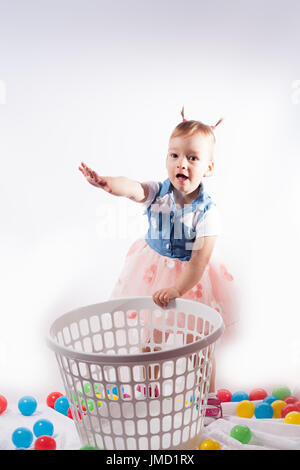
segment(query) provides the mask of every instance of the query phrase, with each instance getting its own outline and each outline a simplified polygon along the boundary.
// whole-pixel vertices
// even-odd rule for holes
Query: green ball
[[[251,431],[247,426],[243,425],[236,425],[231,429],[230,436],[234,438],[243,444],[248,444],[251,439],[252,435]]]
[[[98,450],[98,449],[92,446],[85,446],[81,448],[79,449],[81,450]]]
[[[281,385],[276,387],[275,387],[272,392],[272,395],[279,399],[280,400],[285,400],[283,399],[291,395],[291,391],[287,386]]]
[[[84,391],[86,395],[87,394],[88,395],[91,391],[91,384],[88,382],[87,381],[84,385],[83,389],[84,387]]]
[[[92,399],[87,399],[87,402],[89,411],[91,411],[91,413],[94,409],[94,403]]]

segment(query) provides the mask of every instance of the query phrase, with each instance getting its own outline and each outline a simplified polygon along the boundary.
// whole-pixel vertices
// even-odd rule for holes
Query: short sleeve
[[[155,196],[159,190],[159,183],[154,181],[150,181],[146,182],[143,182],[142,184],[147,186],[148,191],[148,195],[147,199],[142,205],[145,210],[149,207],[153,200],[154,200]]]
[[[207,236],[216,236],[220,235],[221,231],[221,222],[219,212],[215,205],[210,207],[210,208],[199,221],[196,225],[195,230],[196,234],[196,238]]]

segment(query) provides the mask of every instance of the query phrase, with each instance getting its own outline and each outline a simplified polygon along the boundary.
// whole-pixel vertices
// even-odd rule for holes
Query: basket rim
[[[107,364],[114,365],[119,364],[134,363],[141,364],[157,360],[160,361],[177,358],[193,353],[202,349],[217,341],[224,331],[225,327],[222,317],[215,309],[205,304],[192,300],[179,298],[171,300],[166,308],[162,308],[155,304],[151,296],[137,296],[133,297],[127,297],[117,298],[106,301],[88,305],[73,309],[58,317],[51,323],[50,330],[45,339],[48,347],[55,352],[72,359],[79,361],[96,364]],[[143,308],[149,308],[149,302],[155,308],[163,311],[175,308],[181,308],[184,306],[196,307],[200,305],[202,310],[204,309],[215,317],[217,325],[213,332],[202,338],[189,344],[164,350],[134,354],[109,354],[97,352],[84,352],[75,350],[69,347],[63,346],[57,343],[51,335],[55,325],[63,319],[79,312],[90,312],[89,316],[93,315],[94,310],[98,308],[109,307],[115,304],[114,312],[120,309],[131,309],[136,308],[129,304],[133,301],[146,302],[148,305]],[[105,308],[106,313],[109,309]]]

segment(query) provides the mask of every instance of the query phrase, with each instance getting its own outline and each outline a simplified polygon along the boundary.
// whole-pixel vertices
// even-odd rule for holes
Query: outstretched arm
[[[199,282],[209,261],[215,245],[217,236],[209,236],[207,237],[202,237],[195,240],[191,258],[186,264],[180,275],[173,286],[161,289],[155,292],[153,296],[153,301],[161,307],[166,307],[171,299],[182,296]]]
[[[88,167],[82,162],[78,168],[82,173],[85,177],[89,183],[96,187],[100,188],[113,195],[118,196],[126,197],[136,202],[142,203],[146,201],[148,193],[147,185],[138,182],[122,176],[117,177],[105,176],[99,176],[96,172],[92,170]]]

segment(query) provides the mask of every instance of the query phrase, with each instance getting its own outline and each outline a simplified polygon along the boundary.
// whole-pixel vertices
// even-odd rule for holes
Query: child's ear
[[[214,168],[214,161],[210,160],[208,164],[206,172],[204,174],[205,177],[210,176],[211,176],[212,173]]]

